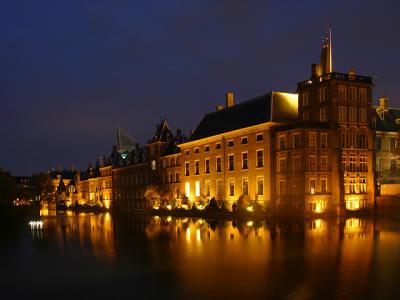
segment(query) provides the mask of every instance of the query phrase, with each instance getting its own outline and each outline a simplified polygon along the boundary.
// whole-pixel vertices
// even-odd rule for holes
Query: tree
[[[155,185],[151,185],[147,186],[144,194],[144,198],[149,202],[150,207],[160,207],[161,205],[161,198],[162,194],[159,187]]]
[[[48,173],[40,173],[38,174],[34,174],[31,181],[34,195],[40,197],[40,200],[49,201],[50,199],[50,201],[54,200],[54,187],[52,183],[52,181]]]
[[[0,169],[0,206],[11,206],[13,201],[16,199],[17,195],[17,186],[14,180],[10,175],[10,174]]]

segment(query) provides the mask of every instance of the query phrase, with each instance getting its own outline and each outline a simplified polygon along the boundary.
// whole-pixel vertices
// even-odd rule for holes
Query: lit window
[[[185,196],[189,198],[190,196],[190,182],[185,182]]]
[[[257,195],[261,196],[262,195],[264,194],[264,177],[260,176],[258,177],[257,178]]]
[[[311,194],[315,194],[316,188],[316,179],[312,178],[314,179],[310,179],[310,192]]]
[[[195,184],[195,196],[198,197],[200,196],[200,181],[196,181]]]
[[[151,168],[152,170],[156,170],[156,162],[157,161],[153,160],[151,162]]]

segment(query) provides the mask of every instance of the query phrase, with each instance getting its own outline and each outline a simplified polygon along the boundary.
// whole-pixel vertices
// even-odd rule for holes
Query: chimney
[[[387,110],[388,108],[388,98],[384,95],[382,95],[379,99],[379,109],[382,110]]]
[[[234,93],[230,91],[229,90],[226,94],[226,108],[232,107],[234,104]]]
[[[319,76],[318,71],[318,66],[319,68],[318,64],[314,63],[311,66],[311,78],[315,78]]]

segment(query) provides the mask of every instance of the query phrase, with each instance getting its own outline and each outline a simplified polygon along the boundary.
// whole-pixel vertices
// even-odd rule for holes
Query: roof
[[[205,114],[188,141],[192,141],[240,129],[268,122],[283,122],[297,119],[298,115],[298,103],[297,94],[282,93],[276,92],[271,92],[255,98],[254,98],[221,110]]]
[[[376,108],[373,108],[373,117],[374,115],[376,121],[375,130],[379,131],[392,132],[396,132],[400,131],[400,124],[396,124],[396,119],[400,119],[400,109],[390,108],[389,108],[383,112],[384,114],[383,119],[381,118],[376,110]]]
[[[170,142],[173,136],[171,132],[170,128],[165,119],[163,119],[160,124],[157,125],[157,128],[155,134],[151,140],[150,139],[149,143],[160,142]]]

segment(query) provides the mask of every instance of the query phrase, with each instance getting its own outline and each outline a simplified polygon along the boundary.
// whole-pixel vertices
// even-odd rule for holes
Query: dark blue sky
[[[217,104],[222,103],[226,90],[234,90],[237,100],[244,100],[272,90],[295,91],[297,82],[309,78],[311,63],[318,61],[324,25],[331,24],[333,32],[334,71],[345,72],[354,67],[359,74],[375,76],[375,101],[383,90],[389,95],[391,105],[400,106],[399,68],[400,41],[400,5],[395,1],[281,1],[208,0],[196,1],[142,1],[114,0],[110,1],[58,0],[35,1],[3,0],[0,5],[0,135],[0,166],[17,175],[24,175],[58,166],[86,168],[88,162],[103,154],[109,154],[115,141],[116,129],[120,124],[142,143],[151,137],[160,118],[164,113],[172,128],[181,128],[186,132],[194,128],[204,113],[214,109]]]

